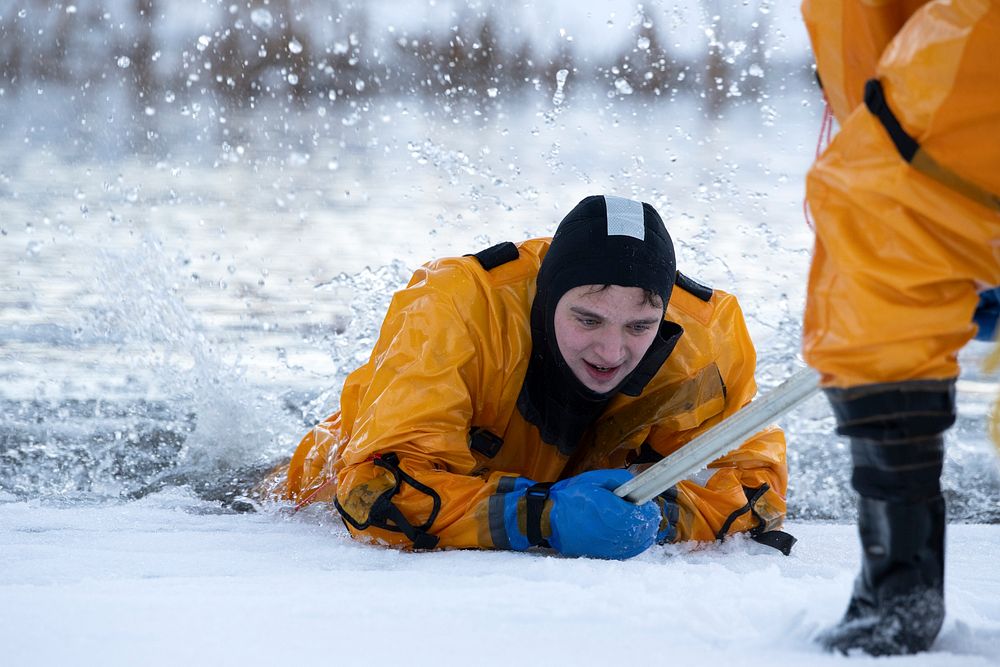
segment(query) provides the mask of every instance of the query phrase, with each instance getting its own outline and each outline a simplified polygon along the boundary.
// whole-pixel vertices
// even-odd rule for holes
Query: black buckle
[[[470,430],[469,437],[469,444],[470,448],[488,458],[492,459],[498,454],[504,442],[501,437],[481,427],[475,427]]]

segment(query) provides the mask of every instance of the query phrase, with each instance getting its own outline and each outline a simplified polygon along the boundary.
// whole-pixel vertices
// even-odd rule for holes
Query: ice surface
[[[849,663],[821,652],[811,638],[842,614],[858,562],[858,547],[852,526],[795,522],[787,528],[800,539],[789,558],[739,536],[720,544],[657,547],[627,562],[561,558],[540,553],[454,551],[417,554],[355,543],[327,508],[294,515],[275,508],[254,515],[232,515],[176,489],[130,503],[104,504],[0,501],[0,640],[5,664],[24,666],[62,664],[128,665],[332,663],[350,665],[401,661],[412,665],[608,664],[753,663],[806,666]],[[933,651],[897,662],[922,667],[983,667],[1000,662],[1000,582],[994,560],[1000,548],[1000,526],[953,525],[948,532],[947,619]],[[889,664],[858,656],[850,664]]]

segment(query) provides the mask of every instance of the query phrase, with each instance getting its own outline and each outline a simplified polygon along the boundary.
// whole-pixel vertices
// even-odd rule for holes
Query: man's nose
[[[594,350],[605,365],[611,366],[616,365],[622,361],[624,357],[624,336],[622,332],[613,327],[602,327],[595,343]]]

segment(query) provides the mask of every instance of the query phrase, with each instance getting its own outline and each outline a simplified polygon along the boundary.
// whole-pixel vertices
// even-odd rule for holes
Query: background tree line
[[[787,53],[777,46],[767,12],[748,10],[722,0],[703,0],[687,25],[669,28],[638,5],[629,22],[628,38],[612,48],[563,39],[544,46],[513,22],[503,3],[456,2],[446,23],[406,30],[385,25],[386,3],[358,2],[280,0],[204,3],[139,0],[52,2],[48,0],[27,0],[0,10],[0,86],[15,92],[39,84],[55,83],[89,87],[114,82],[130,87],[138,97],[216,93],[241,107],[269,97],[301,101],[313,96],[335,99],[390,94],[489,98],[525,89],[554,89],[560,69],[568,72],[565,95],[582,80],[607,87],[609,95],[702,95],[711,110],[744,99],[756,100],[765,90],[786,84],[789,76],[809,76],[809,54]],[[704,34],[704,49],[676,48],[677,32]],[[419,4],[402,5],[419,12]]]

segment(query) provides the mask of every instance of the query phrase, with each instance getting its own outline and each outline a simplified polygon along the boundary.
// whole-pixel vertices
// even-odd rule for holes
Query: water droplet
[[[154,116],[156,112],[155,108],[151,107],[152,106],[149,106],[145,107],[144,112],[146,116]]]
[[[25,9],[21,9],[18,13],[18,17],[21,18],[25,18],[27,15],[27,10]]]
[[[74,5],[68,5],[65,10],[67,14],[73,14],[77,13],[77,7]]]
[[[296,39],[292,38],[288,45],[289,51],[293,54],[298,54],[302,53],[303,49],[303,45]]]
[[[556,91],[553,96],[552,101],[554,106],[560,106],[565,99],[564,86],[568,76],[569,72],[567,69],[559,69],[556,74]]]
[[[211,37],[207,35],[202,35],[198,37],[197,44],[197,51],[205,51],[211,42]]]
[[[355,87],[358,92],[360,92],[364,90],[366,85],[364,81],[360,79],[358,79],[355,83]]]
[[[171,103],[175,101],[176,97],[175,96],[175,92],[169,90],[165,92],[164,98],[167,103]]]
[[[269,10],[262,8],[252,10],[251,15],[251,21],[254,25],[263,30],[269,30],[273,25],[273,17]]]
[[[637,48],[641,50],[649,50],[651,42],[649,38],[645,37],[639,37],[637,41]]]
[[[122,56],[118,57],[117,61],[117,65],[119,68],[126,69],[131,66],[131,59],[127,56]]]
[[[289,73],[286,78],[289,84],[294,86],[298,84],[299,78],[297,74],[293,73]]]
[[[492,87],[487,89],[487,93],[488,97],[492,98],[496,98],[498,94],[498,89],[494,87]]]
[[[623,78],[619,77],[621,78],[616,79],[614,84],[616,90],[618,94],[623,95],[629,95],[633,93],[633,90],[629,83]]]

